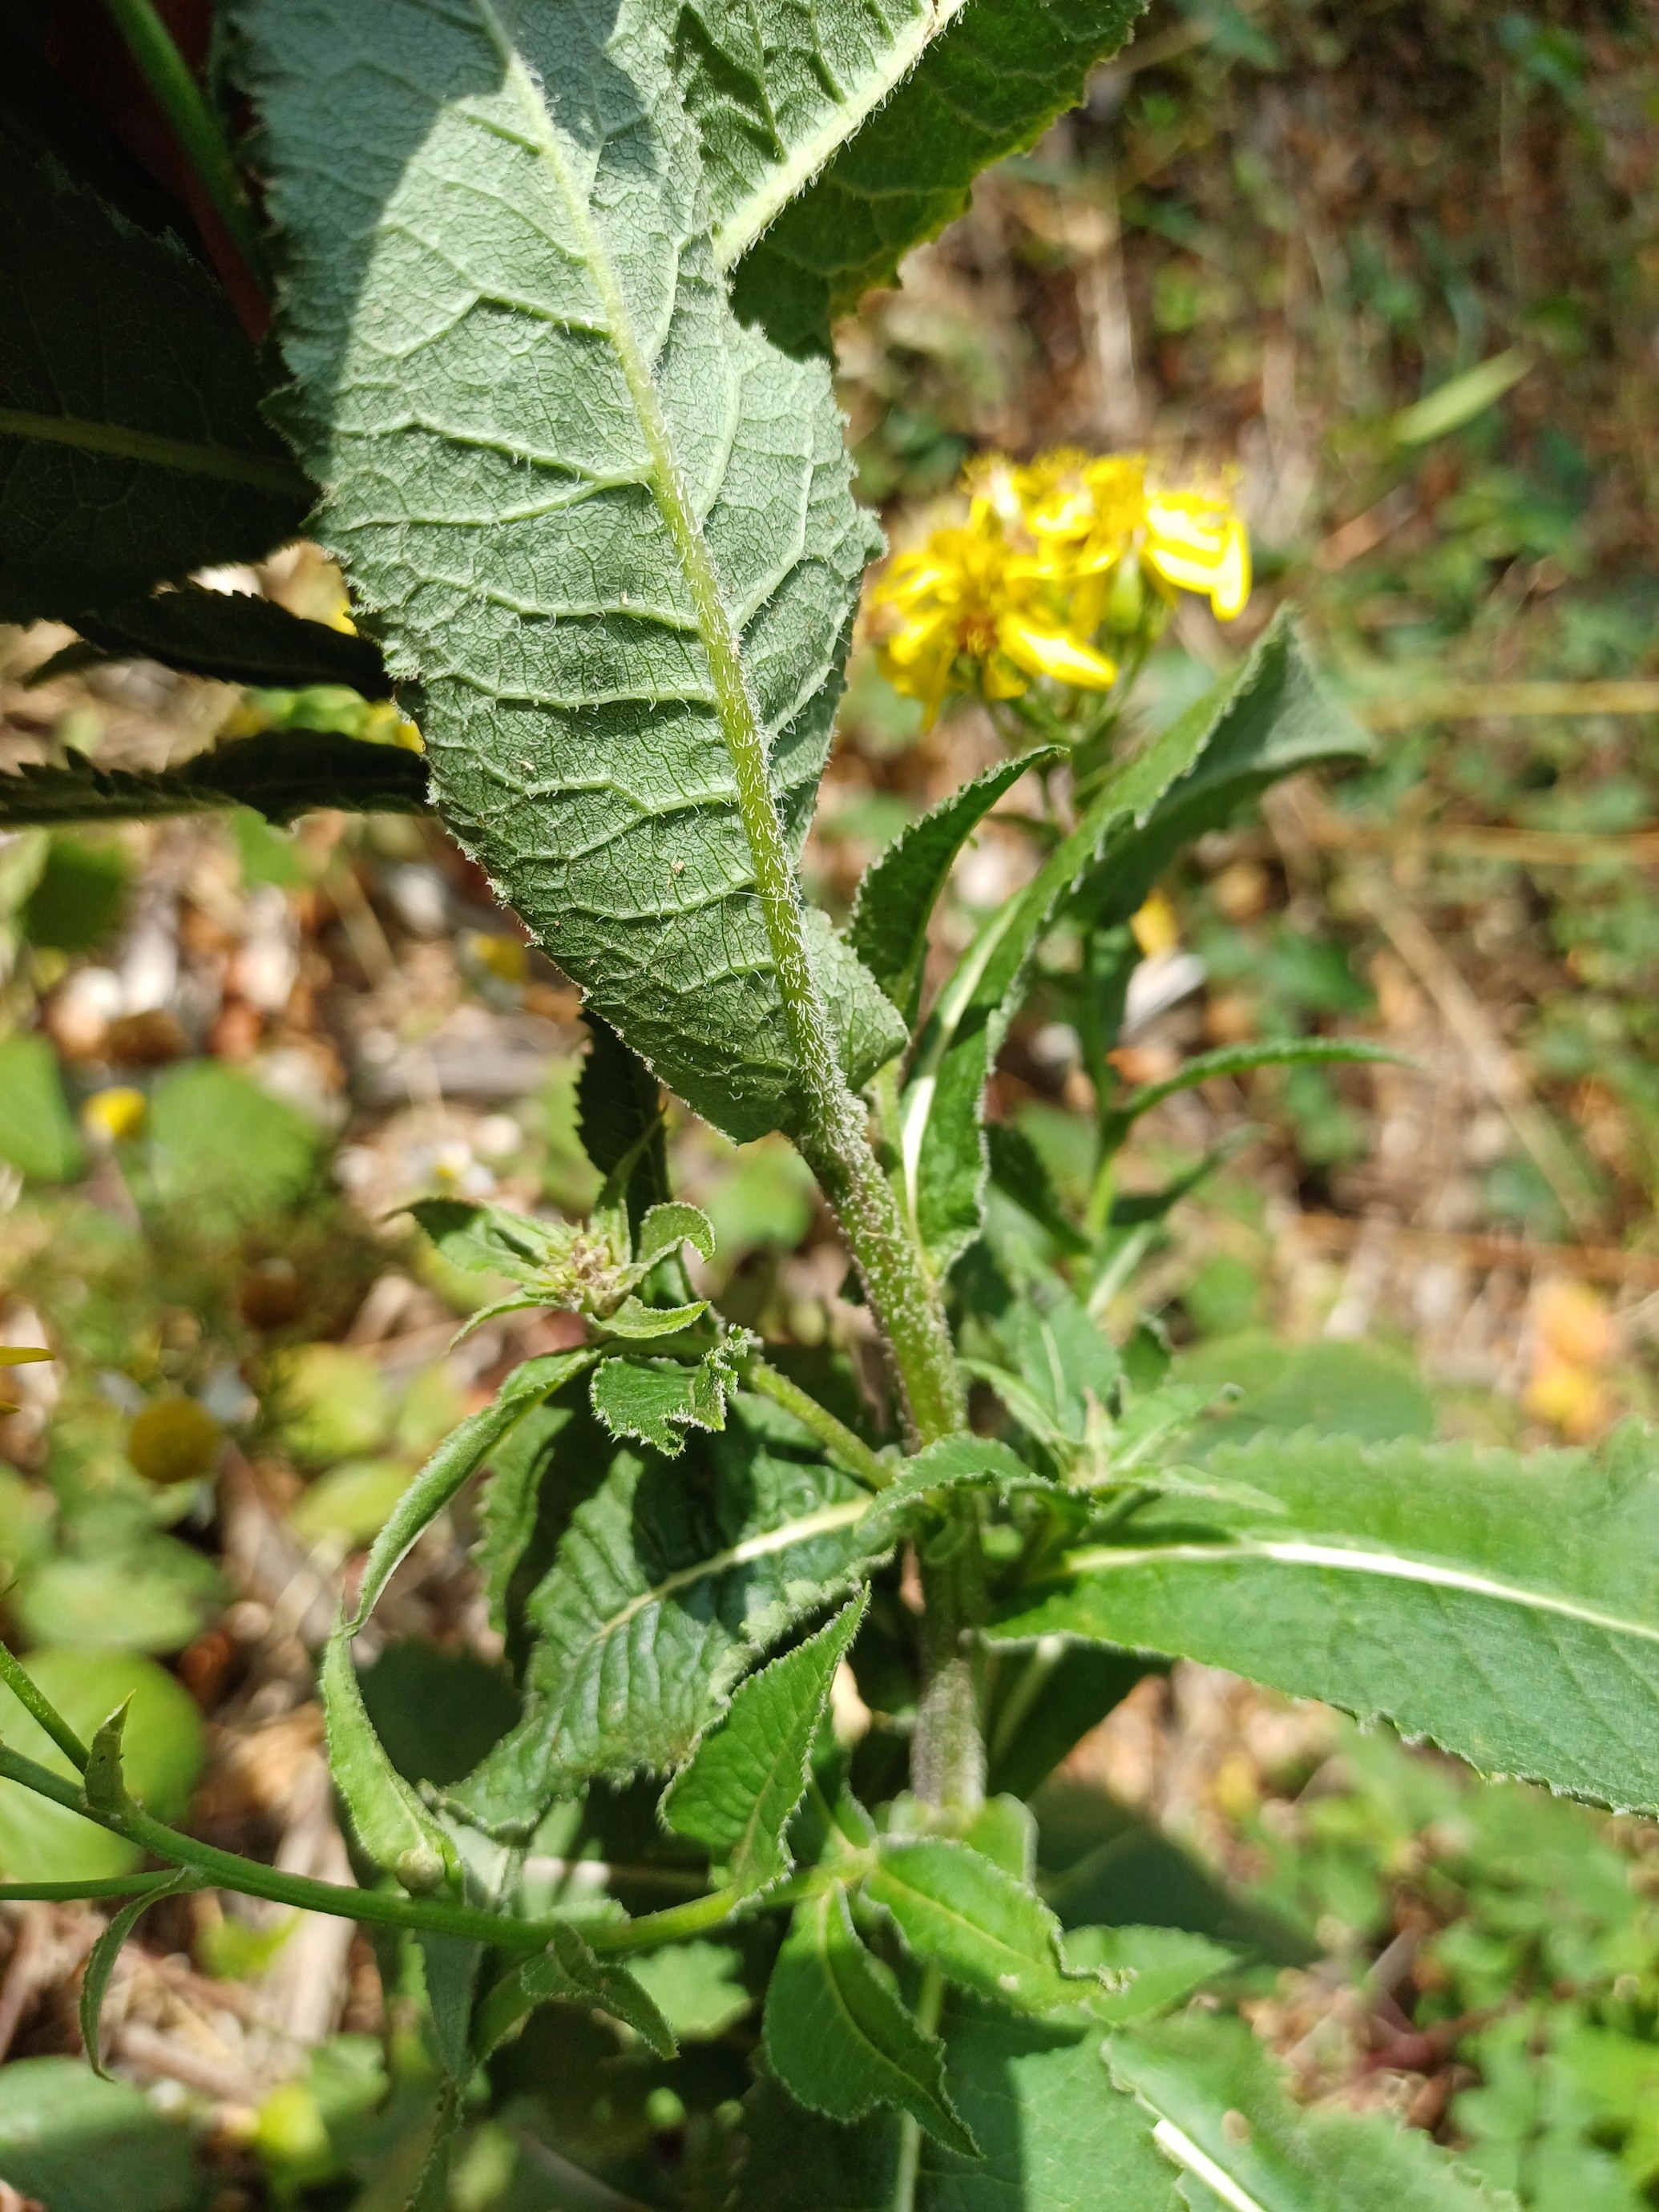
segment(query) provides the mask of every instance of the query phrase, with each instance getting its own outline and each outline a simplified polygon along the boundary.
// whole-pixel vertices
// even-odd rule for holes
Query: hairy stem
[[[987,1759],[981,1723],[981,1658],[968,1640],[985,1615],[983,1560],[977,1522],[971,1500],[957,1502],[945,1526],[927,1549],[920,1562],[925,1606],[923,1626],[924,1680],[912,1748],[912,1785],[918,1797],[960,1821],[970,1817],[983,1801]]]
[[[830,1411],[764,1360],[756,1356],[748,1364],[744,1377],[749,1388],[788,1412],[817,1438],[835,1462],[868,1487],[879,1492],[893,1480],[898,1468],[883,1459]]]

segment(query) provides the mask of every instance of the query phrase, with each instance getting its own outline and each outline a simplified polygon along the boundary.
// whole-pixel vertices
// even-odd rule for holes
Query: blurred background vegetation
[[[1407,1065],[1269,1072],[1172,1098],[1139,1125],[1123,1176],[1154,1187],[1230,1144],[1228,1164],[1170,1218],[1135,1287],[1195,1379],[1249,1378],[1238,1415],[1370,1437],[1428,1433],[1584,1443],[1656,1406],[1659,1156],[1659,40],[1650,10],[1583,0],[1509,11],[1466,0],[1155,0],[1137,40],[1037,149],[981,179],[971,211],[839,332],[841,381],[864,492],[902,546],[939,519],[969,456],[1073,443],[1234,462],[1257,554],[1257,597],[1225,632],[1189,603],[1147,678],[1148,717],[1197,696],[1291,598],[1333,683],[1378,734],[1371,767],[1276,793],[1261,817],[1205,841],[1139,921],[1149,958],[1122,1073],[1154,1081],[1202,1045],[1311,1032],[1376,1038]],[[21,1409],[0,1425],[3,1630],[77,1723],[133,1688],[132,1764],[151,1806],[299,1871],[344,1877],[312,1674],[338,1588],[423,1452],[514,1358],[563,1342],[557,1316],[447,1343],[490,1285],[442,1270],[396,1209],[432,1188],[581,1210],[595,1182],[574,1136],[573,1087],[585,1041],[576,998],[434,825],[313,816],[289,835],[241,816],[0,839],[0,1335],[58,1355],[6,1377]],[[1503,1786],[1200,1668],[1146,1680],[1044,1789],[1044,1879],[1066,1917],[1184,1918],[1231,1948],[1214,2001],[1243,2008],[1308,2096],[1391,2106],[1541,2212],[1625,2212],[1659,2202],[1659,1832]],[[404,1962],[338,1924],[188,1899],[157,1909],[125,1955],[107,2008],[115,2085],[73,2063],[75,1976],[102,1920],[82,1908],[0,1907],[0,2177],[58,2212],[104,2204],[118,2159],[125,2207],[392,2204],[424,2086]],[[346,693],[246,693],[96,655],[50,626],[0,634],[0,767],[76,753],[145,768],[283,722],[407,742],[393,711]],[[802,1371],[855,1407],[872,1347],[810,1178],[780,1143],[734,1150],[683,1120],[676,1174],[720,1232],[711,1287]],[[457,2171],[458,2208],[592,2203],[539,2140],[553,2126],[635,2197],[699,2155],[648,2058],[561,2015],[558,2068],[520,2045]],[[473,1571],[466,1496],[406,1565],[378,1618],[390,1643],[364,1692],[410,1773],[461,1772],[513,1710]],[[972,708],[925,732],[860,644],[808,872],[835,914],[886,839],[1000,749]],[[998,1071],[994,1112],[1026,1130],[1062,1184],[1081,1174],[1086,1087],[1066,1013],[1066,944]],[[0,1789],[0,1869],[13,1877],[119,1872],[118,1842]],[[659,2001],[740,2094],[753,1998],[735,1945]],[[1020,881],[1030,845],[993,819],[957,872],[945,932],[956,944]],[[339,577],[303,546],[216,581],[337,622]]]

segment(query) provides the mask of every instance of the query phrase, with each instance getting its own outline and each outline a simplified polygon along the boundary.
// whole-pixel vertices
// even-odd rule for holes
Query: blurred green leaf
[[[121,921],[130,890],[131,869],[125,854],[118,846],[58,833],[52,837],[42,871],[21,911],[24,935],[34,945],[74,953],[94,951],[113,934]]]
[[[108,2212],[115,2201],[122,2212],[174,2212],[196,2199],[205,2181],[191,2128],[181,2120],[164,2118],[139,2088],[128,2082],[101,2080],[79,2058],[38,2057],[12,2060],[0,2073],[0,2173],[19,2191],[58,2212]]]
[[[148,1126],[149,1178],[155,1199],[167,1209],[189,1208],[198,1230],[259,1220],[294,1206],[314,1178],[321,1139],[316,1127],[303,1115],[222,1062],[204,1059],[164,1071],[151,1091]]]
[[[56,1054],[45,1036],[15,1035],[0,1039],[0,1158],[33,1178],[45,1182],[66,1182],[81,1174],[85,1164],[85,1152],[64,1096]]]

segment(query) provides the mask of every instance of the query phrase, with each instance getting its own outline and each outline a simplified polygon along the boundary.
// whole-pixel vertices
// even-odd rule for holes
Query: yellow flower
[[[87,1098],[80,1110],[82,1125],[92,1137],[112,1141],[125,1141],[137,1136],[143,1128],[148,1108],[143,1092],[133,1087],[117,1085],[100,1090]]]
[[[1152,495],[1146,502],[1144,558],[1146,565],[1170,584],[1208,597],[1217,619],[1231,620],[1243,611],[1251,592],[1251,568],[1248,536],[1243,521],[1225,499],[1200,493],[1168,491]]]
[[[976,690],[987,699],[1008,699],[1023,694],[1033,677],[1048,677],[1073,686],[1103,690],[1115,680],[1116,665],[1070,625],[1037,559],[1012,542],[991,497],[976,495],[969,525],[935,531],[922,548],[896,556],[872,592],[871,603],[883,631],[879,657],[884,672],[896,690],[923,702],[930,726],[949,691]]]
[[[0,1368],[52,1360],[54,1356],[45,1348],[0,1346]],[[0,1398],[0,1416],[19,1411],[16,1402]]]

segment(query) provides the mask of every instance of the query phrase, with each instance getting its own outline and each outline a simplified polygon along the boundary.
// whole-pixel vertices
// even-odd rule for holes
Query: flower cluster
[[[990,701],[1018,698],[1040,677],[1082,690],[1109,690],[1119,673],[1111,644],[1146,629],[1148,615],[1182,589],[1206,596],[1217,617],[1229,621],[1243,611],[1251,589],[1249,543],[1244,524],[1224,491],[1161,485],[1145,455],[1091,456],[1061,448],[1020,466],[999,455],[982,458],[963,478],[970,505],[966,524],[935,530],[921,547],[896,556],[871,592],[883,670],[898,690],[924,702],[930,723],[951,690],[972,691]]]

